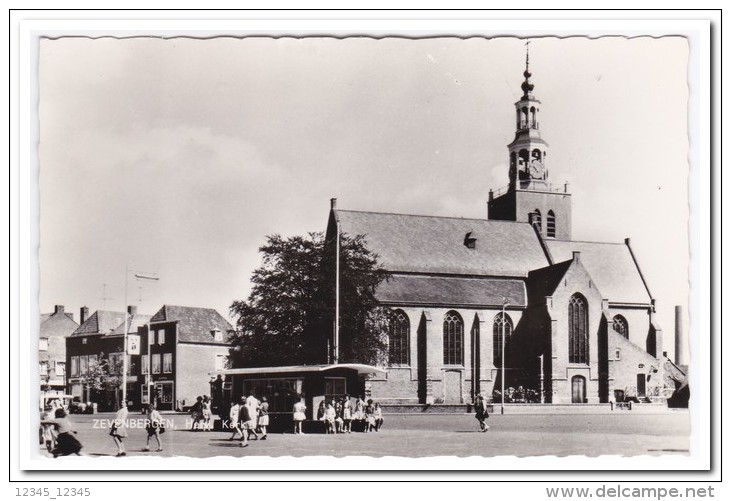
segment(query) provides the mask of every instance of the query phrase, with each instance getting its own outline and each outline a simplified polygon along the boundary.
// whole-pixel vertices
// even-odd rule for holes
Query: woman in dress
[[[147,438],[146,447],[142,450],[149,451],[150,449],[150,439],[154,436],[157,442],[157,452],[163,451],[160,436],[160,434],[165,432],[162,421],[162,417],[156,408],[154,403],[147,407],[147,417],[146,422]]]
[[[300,396],[299,400],[294,404],[293,408],[293,412],[294,434],[304,435],[302,428],[302,424],[305,419],[306,406],[304,402],[304,397]]]
[[[240,427],[240,421],[239,417],[240,413],[240,405],[234,401],[232,401],[231,406],[229,410],[229,429],[232,430],[232,435],[229,440],[234,440],[237,436],[242,439],[244,434]]]
[[[374,431],[376,423],[375,421],[373,401],[372,399],[369,399],[365,408],[365,426],[363,431],[366,432]]]
[[[265,441],[267,437],[267,427],[269,424],[269,419],[268,410],[269,406],[268,401],[266,397],[262,396],[261,401],[259,408],[259,414],[258,425],[262,435],[260,439]]]
[[[50,451],[54,458],[61,456],[66,456],[72,454],[81,455],[80,453],[82,446],[80,442],[75,437],[76,432],[67,417],[66,411],[62,408],[55,409],[54,418],[42,420],[40,424],[52,426],[55,428],[57,434],[55,447]]]
[[[342,412],[344,431],[351,433],[352,410],[352,406],[349,395],[346,395],[343,400],[342,405]]]
[[[322,423],[322,426],[327,434],[326,411],[326,407],[325,400],[321,400],[319,404],[316,416],[317,421]]]
[[[202,410],[203,431],[210,431],[211,427],[212,411],[212,403],[210,399],[207,395],[203,395],[201,412]]]
[[[344,433],[343,407],[341,401],[334,401],[335,409],[335,423],[336,433]]]
[[[110,433],[118,449],[116,456],[118,457],[127,455],[124,447],[123,440],[128,437],[127,423],[128,413],[127,403],[123,401],[120,408],[117,412]]]
[[[365,418],[365,403],[360,395],[356,401],[355,406],[355,410],[353,414],[353,420],[360,423],[364,422]]]
[[[376,402],[374,405],[375,430],[376,431],[378,432],[382,426],[383,422],[383,418],[382,411],[380,404],[381,403]]]
[[[332,403],[329,403],[326,408],[325,415],[326,434],[335,434],[335,424],[336,414],[335,409]]]

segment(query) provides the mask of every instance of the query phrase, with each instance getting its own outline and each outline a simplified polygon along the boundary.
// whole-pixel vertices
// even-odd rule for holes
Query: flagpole
[[[123,368],[122,383],[122,401],[126,406],[127,398],[127,368],[128,346],[128,276],[129,272],[128,265],[125,266],[125,297],[123,314],[124,322]]]
[[[339,359],[339,295],[340,297],[339,288],[340,262],[340,239],[339,224],[336,217],[336,254],[335,287],[335,319],[334,342],[334,363],[338,365]]]

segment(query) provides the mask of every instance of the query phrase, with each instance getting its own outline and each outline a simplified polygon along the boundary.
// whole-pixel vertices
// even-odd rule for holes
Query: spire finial
[[[529,70],[529,44],[532,42],[528,39],[525,44],[526,50],[526,68],[523,74],[525,79],[521,87],[524,92],[523,98],[531,97],[531,93],[534,87],[534,85],[529,80],[532,75]]]

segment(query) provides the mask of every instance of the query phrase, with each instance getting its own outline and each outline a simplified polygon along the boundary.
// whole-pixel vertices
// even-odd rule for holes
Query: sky
[[[42,313],[61,303],[78,318],[78,308],[121,310],[125,303],[125,268],[158,274],[159,282],[128,282],[128,303],[151,315],[164,304],[212,307],[226,316],[232,301],[248,297],[251,273],[260,263],[259,249],[268,234],[295,235],[325,230],[332,196],[342,209],[478,218],[485,218],[488,191],[508,184],[508,145],[515,135],[514,102],[520,98],[526,41],[515,38],[302,38],[170,38],[94,39],[69,37],[41,41],[39,51],[39,186],[40,193],[39,304]],[[631,236],[633,249],[658,305],[659,321],[665,332],[665,349],[673,356],[674,305],[688,305],[688,46],[684,38],[543,38],[531,40],[530,58],[534,96],[542,101],[540,120],[542,136],[549,144],[547,163],[550,183],[571,183],[574,240],[620,242]]]

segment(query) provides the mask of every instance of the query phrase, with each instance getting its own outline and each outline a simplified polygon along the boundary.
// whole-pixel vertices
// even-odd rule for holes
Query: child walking
[[[161,414],[157,410],[154,403],[148,406],[147,411],[148,413],[146,426],[147,432],[147,436],[146,447],[142,450],[146,451],[150,451],[150,439],[154,436],[157,443],[157,452],[163,451],[160,436],[165,431],[163,426]]]

